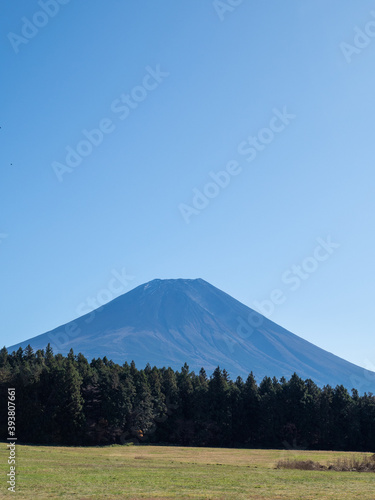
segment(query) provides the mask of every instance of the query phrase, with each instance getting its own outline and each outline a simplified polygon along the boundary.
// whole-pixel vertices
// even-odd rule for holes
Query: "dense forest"
[[[319,388],[312,380],[303,380],[295,373],[289,380],[266,377],[258,384],[251,372],[245,381],[239,377],[233,382],[225,369],[216,368],[209,378],[203,367],[198,374],[191,372],[186,363],[179,372],[169,368],[158,368],[148,365],[143,369],[137,369],[134,362],[117,365],[105,357],[89,361],[81,354],[54,355],[50,345],[34,353],[31,347],[9,354],[4,347],[0,352],[0,365],[1,415],[0,439],[5,440],[7,436],[6,403],[8,388],[16,388],[16,435],[19,443],[79,445],[104,445],[114,443],[151,443],[202,446],[354,450],[375,452],[375,396],[370,393],[360,396],[355,388],[349,393],[343,386]]]

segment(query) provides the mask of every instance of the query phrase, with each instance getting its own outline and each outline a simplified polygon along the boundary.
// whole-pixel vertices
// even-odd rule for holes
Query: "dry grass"
[[[323,465],[318,462],[310,460],[300,460],[296,459],[292,460],[289,459],[279,460],[277,464],[277,468],[316,471],[322,471],[331,470],[341,472],[347,472],[351,471],[360,472],[375,472],[375,454],[371,456],[364,455],[361,457],[357,455],[353,455],[349,457],[339,458],[332,462],[326,465]]]

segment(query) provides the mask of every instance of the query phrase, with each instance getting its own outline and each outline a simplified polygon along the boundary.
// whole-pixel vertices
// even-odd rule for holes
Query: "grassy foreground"
[[[81,448],[26,446],[18,445],[17,450],[17,472],[16,497],[20,499],[38,498],[115,499],[125,498],[134,499],[259,499],[276,500],[286,499],[295,500],[300,499],[375,500],[375,473],[291,470],[276,469],[276,462],[286,458],[318,461],[325,464],[340,457],[350,456],[354,453],[268,450],[250,450],[148,446],[120,446]],[[7,491],[6,474],[8,470],[6,445],[1,442],[1,477],[0,498],[8,497],[13,494]]]

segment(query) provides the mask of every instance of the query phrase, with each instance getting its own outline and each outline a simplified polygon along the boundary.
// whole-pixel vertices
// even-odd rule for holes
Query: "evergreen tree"
[[[260,413],[260,397],[257,384],[253,372],[251,372],[247,378],[242,391],[243,407],[243,418],[241,424],[241,431],[243,437],[241,441],[247,445],[257,445],[259,442],[259,431],[261,414]]]
[[[211,441],[213,445],[219,445],[223,446],[228,445],[231,441],[232,433],[231,410],[232,406],[231,404],[230,387],[227,378],[227,374],[222,372],[219,366],[214,371],[209,381],[208,394],[211,437]]]
[[[264,377],[259,386],[260,406],[260,413],[261,417],[259,427],[259,435],[262,445],[268,447],[276,447],[280,446],[282,441],[278,435],[278,430],[276,425],[277,421],[276,390],[271,378],[269,377]]]
[[[5,440],[7,435],[6,421],[7,387],[15,387],[17,396],[17,436],[20,442],[59,444],[105,444],[125,441],[164,443],[204,446],[232,446],[337,449],[375,452],[375,396],[371,394],[360,395],[354,388],[350,394],[343,386],[318,388],[312,380],[302,380],[296,373],[288,380],[265,377],[258,386],[252,372],[244,382],[239,376],[234,383],[227,372],[217,367],[209,379],[203,367],[196,376],[185,362],[180,372],[167,368],[158,369],[147,364],[144,370],[137,370],[134,361],[121,366],[106,358],[93,359],[90,364],[82,354],[75,355],[72,349],[66,357],[61,354],[54,355],[50,345],[34,354],[32,347],[9,354],[5,348],[0,350],[0,437]]]

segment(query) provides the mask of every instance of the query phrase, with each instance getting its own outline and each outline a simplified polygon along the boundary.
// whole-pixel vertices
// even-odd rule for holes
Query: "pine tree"
[[[223,373],[219,366],[214,371],[210,379],[208,391],[209,413],[211,424],[211,434],[212,445],[217,445],[226,446],[230,444],[232,435],[231,408],[231,404],[230,389],[226,373]]]
[[[3,368],[8,362],[8,352],[5,346],[0,350],[0,368]]]
[[[258,387],[253,372],[251,372],[248,377],[242,389],[242,395],[243,417],[241,423],[241,429],[242,437],[241,441],[248,445],[256,445],[259,441],[260,413],[260,397],[258,391]]]

